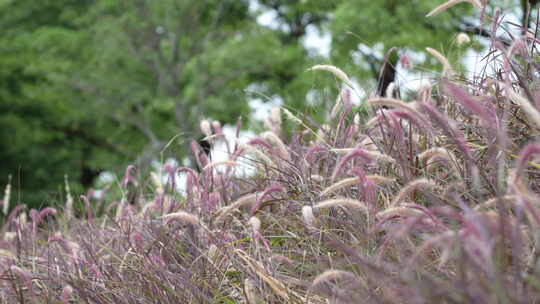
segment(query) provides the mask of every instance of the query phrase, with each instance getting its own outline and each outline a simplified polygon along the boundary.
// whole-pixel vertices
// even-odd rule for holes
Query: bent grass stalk
[[[431,11],[425,16],[428,17],[432,17],[448,9],[457,4],[465,2],[469,3],[477,8],[482,9],[483,7],[482,3],[480,1],[476,0],[450,0],[440,5]]]

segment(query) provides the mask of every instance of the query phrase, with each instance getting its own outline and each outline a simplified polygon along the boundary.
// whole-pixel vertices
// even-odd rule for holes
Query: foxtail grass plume
[[[366,163],[370,163],[373,159],[359,144],[357,147],[352,150],[342,157],[335,167],[334,172],[333,172],[331,177],[331,181],[335,181],[338,175],[343,169],[346,165],[348,163],[352,160],[358,158],[362,159],[362,161]]]
[[[345,72],[344,72],[340,69],[332,65],[316,65],[306,70],[309,71],[313,71],[318,70],[327,71],[331,73],[336,77],[342,81],[348,86],[352,89],[354,89],[354,87],[351,81]]]
[[[457,85],[453,83],[448,81],[443,81],[444,88],[447,92],[449,97],[451,97],[469,111],[480,118],[485,122],[488,127],[495,129],[496,127],[495,115],[487,110],[485,105],[479,100],[470,95],[466,90]]]
[[[313,212],[313,208],[310,206],[303,206],[302,209],[302,217],[305,223],[309,226],[313,226],[315,222],[315,218]]]
[[[398,206],[396,207],[391,207],[377,213],[376,214],[376,218],[381,219],[396,216],[418,216],[423,214],[421,211],[416,209],[410,208],[403,206]]]
[[[2,211],[4,215],[8,215],[7,214],[9,210],[10,201],[11,193],[11,175],[9,175],[8,178],[8,184],[7,184],[4,192],[4,196],[2,202]]]
[[[477,8],[481,9],[482,8],[482,4],[477,0],[450,0],[440,5],[431,11],[425,16],[427,17],[431,17],[436,15],[444,11],[453,6],[463,2],[466,2],[471,4]]]
[[[314,174],[310,176],[310,179],[316,182],[317,182],[321,183],[325,181],[325,178],[320,175]]]
[[[299,125],[303,125],[304,124],[303,121],[290,112],[288,109],[284,108],[282,108],[284,113],[288,119],[295,123]]]
[[[383,118],[387,116],[388,110],[387,110],[383,108],[383,109],[378,110],[380,111],[380,114],[375,116],[371,118],[366,122],[365,127],[366,129],[370,129],[378,125],[381,120],[383,120],[380,118]]]
[[[70,258],[72,263],[78,260],[80,249],[80,245],[77,243],[64,238],[61,232],[57,232],[48,238],[48,242],[58,242],[62,247],[68,254]]]
[[[385,176],[374,174],[372,175],[367,175],[366,177],[372,182],[377,185],[386,184],[390,184],[396,182],[396,179],[387,177]]]
[[[351,94],[349,89],[347,88],[343,88],[340,93],[336,99],[334,106],[331,111],[330,115],[330,119],[335,119],[340,111],[350,105],[351,98]]]
[[[247,299],[249,304],[253,304],[258,303],[256,293],[256,289],[254,284],[252,280],[248,278],[247,277],[244,281],[244,290],[246,298]]]
[[[216,223],[221,223],[227,215],[243,206],[247,205],[251,205],[255,203],[256,203],[258,194],[260,193],[251,193],[253,194],[248,194],[241,197],[231,204],[227,206],[222,208],[218,211],[218,215],[215,220]]]
[[[315,144],[324,144],[329,147],[330,146],[327,142],[326,139],[330,133],[331,128],[329,125],[325,124],[323,124],[318,130],[316,134]]]
[[[408,104],[398,99],[390,98],[382,98],[378,97],[376,98],[372,98],[367,101],[370,105],[377,105],[388,106],[399,109],[411,114],[413,117],[427,127],[429,124],[422,114],[414,108]]]
[[[515,201],[519,198],[518,197],[517,195],[509,194],[510,195],[505,195],[501,197],[496,197],[489,199],[483,203],[482,203],[478,205],[473,209],[476,211],[480,211],[495,207],[499,201],[504,204]]]
[[[411,61],[409,56],[405,54],[401,56],[399,61],[402,67],[407,70],[412,69],[413,65]]]
[[[322,153],[327,151],[326,147],[322,145],[313,145],[309,147],[304,155],[304,159],[306,163],[306,166],[310,166],[317,158]]]
[[[399,191],[398,195],[395,198],[391,204],[392,207],[397,207],[400,202],[415,191],[418,190],[423,190],[423,191],[432,189],[436,187],[436,183],[432,180],[430,180],[426,178],[421,178],[414,180],[409,183]]]
[[[426,150],[417,155],[418,159],[420,162],[424,162],[431,158],[435,156],[446,159],[446,160],[451,161],[455,161],[455,157],[452,152],[451,152],[444,148],[440,147],[433,147],[431,148]]]
[[[418,89],[417,94],[420,98],[419,101],[425,103],[431,102],[433,100],[431,99],[432,93],[432,84],[430,83],[422,86]]]
[[[339,181],[333,184],[322,191],[320,195],[321,197],[337,191],[346,187],[356,184],[360,182],[360,178],[356,177],[351,177],[353,178],[346,178]]]
[[[540,128],[540,112],[524,97],[520,94],[514,91],[514,90],[510,85],[502,84],[506,86],[506,90],[511,100],[517,103],[523,110],[527,115],[532,122],[534,123],[536,128]]]
[[[455,231],[450,230],[431,237],[424,242],[416,251],[409,260],[407,268],[414,267],[417,263],[420,257],[426,254],[430,251],[435,247],[440,247],[439,251],[441,252],[439,259],[438,267],[442,267],[449,259],[452,253],[451,250],[453,244],[459,236],[459,233]]]
[[[421,163],[426,163],[426,164],[430,163],[433,159],[442,159],[449,163],[450,169],[457,173],[458,170],[457,165],[457,159],[454,154],[450,151],[444,148],[440,147],[434,147],[424,151],[417,155],[418,159]]]
[[[287,118],[296,124],[301,126],[303,127],[316,137],[318,142],[322,142],[326,144],[328,146],[323,137],[321,137],[320,133],[315,131],[307,125],[299,118],[292,113],[287,109],[283,107],[282,108],[283,112]]]
[[[18,220],[19,226],[24,227],[25,227],[28,222],[28,217],[27,213],[23,211],[24,212],[21,212],[17,218],[18,218]]]
[[[224,135],[220,121],[214,120],[211,124],[214,131],[214,135],[222,137],[224,137]]]
[[[366,137],[360,141],[359,144],[363,146],[368,151],[377,151],[377,145],[373,142],[372,138],[368,137]]]
[[[358,127],[359,127],[361,123],[361,119],[359,114],[357,113],[356,113],[353,118],[353,122],[355,126],[356,125]]]
[[[395,163],[396,161],[395,159],[388,155],[373,151],[363,149],[363,152],[365,152],[367,156],[372,158],[373,159],[378,161],[391,163]],[[340,149],[331,149],[331,151],[340,154],[350,153],[355,151],[355,148],[342,148]]]
[[[332,199],[319,202],[315,205],[314,204],[313,209],[325,209],[338,206],[343,206],[355,209],[366,211],[368,210],[366,204],[360,201],[348,198],[335,198],[337,199]]]
[[[321,197],[332,193],[349,186],[357,184],[362,180],[358,177],[352,177],[350,178],[346,178],[333,184],[322,191],[320,195]],[[394,182],[396,180],[390,178],[379,175],[369,175],[365,177],[370,180],[375,184],[386,184]]]
[[[287,192],[286,191],[282,185],[276,183],[267,187],[258,197],[257,202],[253,205],[251,209],[251,213],[254,214],[260,208],[262,204],[264,199],[272,193],[278,192],[283,193]]]
[[[178,212],[167,214],[160,217],[160,219],[165,219],[167,224],[174,220],[180,220],[194,226],[198,226],[202,225],[198,217],[192,214],[182,211],[178,211]]]
[[[522,173],[530,158],[534,155],[540,155],[540,144],[532,143],[531,143],[522,148],[516,161],[516,168],[515,173],[511,174],[514,175],[514,181],[516,181]]]
[[[290,160],[290,155],[287,147],[283,142],[275,133],[270,131],[265,131],[262,135],[266,140],[274,144],[279,152],[281,157],[282,157],[287,160]]]
[[[340,96],[338,96],[332,109],[330,113],[330,119],[332,120],[336,118],[339,112],[343,107],[342,101]]]
[[[211,123],[207,120],[202,120],[200,123],[200,128],[203,133],[207,136],[211,136],[212,134],[212,130]]]
[[[68,182],[68,178],[67,174],[65,175],[64,176],[65,185],[66,197],[66,205],[64,213],[64,217],[68,220],[72,218],[73,214],[73,198],[71,194],[70,187]]]
[[[253,231],[258,232],[260,230],[261,226],[261,222],[258,217],[253,216],[249,219],[249,223],[253,230]]]
[[[164,192],[164,188],[160,179],[156,173],[155,172],[151,172],[150,175],[150,177],[156,188],[155,189],[156,193],[161,194],[165,193]]]
[[[86,195],[81,195],[79,198],[83,201],[86,208],[86,219],[87,219],[89,224],[92,225],[94,224],[94,216],[92,208],[92,206],[90,203],[90,201]]]
[[[330,269],[325,271],[321,274],[316,277],[313,281],[310,288],[312,290],[316,289],[322,285],[330,283],[332,281],[340,280],[344,280],[349,281],[352,285],[356,287],[361,286],[359,279],[353,273],[346,271],[334,269]]]
[[[276,166],[273,160],[264,152],[257,148],[252,145],[248,145],[240,142],[239,147],[242,149],[256,157],[259,161],[261,161],[268,166],[272,167],[276,167]]]
[[[278,124],[276,125],[281,125],[281,108],[279,107],[276,107],[272,108],[270,113],[270,117],[274,123]]]
[[[302,121],[301,119],[296,116],[287,109],[283,107],[282,108],[283,112],[287,118],[296,124],[301,126],[303,127],[316,137],[318,142],[322,142],[326,144],[328,146],[323,137],[325,136],[321,136],[320,132],[316,132]]]
[[[12,232],[6,231],[8,232],[4,232],[3,240],[6,242],[10,242],[14,241],[17,236],[17,232]]]
[[[39,225],[40,222],[48,216],[51,215],[55,215],[57,214],[57,210],[55,208],[49,207],[45,207],[47,208],[43,208],[38,214],[38,220],[36,224]]]
[[[218,166],[222,166],[235,167],[239,165],[236,161],[226,160],[222,161],[211,162],[204,167],[202,171],[206,171],[210,169]]]
[[[463,45],[469,43],[471,40],[469,36],[465,33],[461,32],[456,37],[456,43],[459,45]]]
[[[215,244],[211,244],[208,249],[206,255],[208,259],[214,263],[216,263],[219,256],[219,251],[216,245]]]
[[[126,208],[127,203],[125,199],[125,197],[123,197],[119,203],[116,209],[115,219],[118,220],[124,215],[124,212]]]
[[[426,47],[426,51],[436,58],[443,66],[443,68],[442,75],[448,77],[448,78],[452,78],[455,74],[454,70],[450,64],[447,58],[444,56],[438,51],[432,48]]]
[[[73,292],[73,288],[69,285],[66,285],[62,290],[62,295],[61,300],[62,298],[62,304],[69,304],[72,299]]]

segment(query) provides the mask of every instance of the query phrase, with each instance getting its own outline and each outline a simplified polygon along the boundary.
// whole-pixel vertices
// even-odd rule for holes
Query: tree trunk
[[[92,168],[85,165],[83,165],[81,169],[81,171],[80,182],[84,190],[87,190],[92,187],[95,180],[99,175],[101,172],[101,170],[96,170]]]
[[[521,22],[523,27],[523,33],[525,33],[526,29],[530,28],[530,12],[540,1],[538,0],[521,0],[521,4],[522,18]]]
[[[390,83],[395,82],[396,76],[396,66],[398,62],[398,56],[395,51],[395,48],[392,48],[386,52],[385,58],[380,70],[377,87],[377,96],[385,96],[388,87]],[[397,90],[390,97],[398,97]]]

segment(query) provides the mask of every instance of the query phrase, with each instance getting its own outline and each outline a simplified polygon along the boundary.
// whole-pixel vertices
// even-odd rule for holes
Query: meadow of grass
[[[427,50],[445,66],[442,75],[429,86],[421,87],[412,99],[404,101],[387,97],[369,97],[358,112],[350,102],[352,91],[343,88],[324,126],[288,109],[274,110],[267,123],[268,130],[244,144],[232,144],[228,161],[211,162],[196,143],[191,144],[200,171],[168,165],[145,181],[136,175],[136,168],[129,167],[118,187],[122,195],[112,203],[81,195],[79,206],[70,195],[64,207],[26,210],[25,205],[9,206],[10,187],[6,191],[0,235],[0,303],[520,303],[540,303],[540,267],[537,246],[540,241],[540,144],[537,140],[540,128],[540,69],[534,33],[503,39],[492,36],[489,55],[482,61],[494,71],[469,80],[460,79],[442,55],[434,49]],[[200,127],[214,142],[231,140],[222,134],[219,124],[203,122]],[[329,72],[346,84],[349,77],[336,67],[323,65],[311,68],[318,73]],[[249,177],[236,175],[240,163],[254,167]],[[292,136],[284,136],[282,120],[287,120],[295,130]],[[498,13],[492,16],[490,33],[495,33],[501,21]],[[180,175],[186,178],[182,192],[176,184]]]

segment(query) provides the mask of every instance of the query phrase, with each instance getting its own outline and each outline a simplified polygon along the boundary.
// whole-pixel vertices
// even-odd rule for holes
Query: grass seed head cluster
[[[457,81],[455,71],[439,50],[427,49],[443,66],[442,77],[432,87],[422,88],[409,101],[377,96],[366,100],[363,110],[354,113],[346,98],[351,92],[342,92],[323,126],[287,109],[273,110],[266,124],[269,130],[244,144],[231,144],[230,159],[211,163],[195,142],[191,145],[201,172],[168,165],[145,184],[135,178],[137,168],[129,167],[119,185],[122,195],[118,200],[105,204],[103,199],[81,197],[82,204],[74,204],[71,194],[65,207],[26,210],[25,205],[9,206],[11,186],[5,189],[0,246],[0,303],[433,303],[531,303],[540,301],[540,243],[540,166],[539,162],[540,94],[534,83],[540,81],[536,38],[526,34],[509,43],[492,36],[487,62],[498,73],[467,81]],[[214,141],[230,141],[220,131],[221,125],[202,120],[200,129]],[[320,64],[310,69],[312,73],[328,72],[349,85],[350,79],[340,68]],[[480,1],[448,1],[430,13],[430,17],[460,2],[468,2],[482,9]],[[281,125],[286,120],[293,122],[294,135],[285,137]],[[237,175],[241,163],[255,168],[249,176]],[[180,175],[185,176],[185,191],[178,191],[176,184]]]

